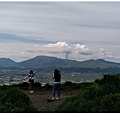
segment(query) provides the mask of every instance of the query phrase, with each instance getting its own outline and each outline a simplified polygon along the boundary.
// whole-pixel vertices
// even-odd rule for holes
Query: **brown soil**
[[[42,113],[44,112],[45,113],[54,113],[56,109],[56,107],[64,102],[66,98],[76,94],[76,91],[75,90],[69,91],[61,91],[61,95],[60,100],[56,100],[52,101],[52,89],[46,89],[48,90],[44,89],[37,89],[33,91],[35,92],[31,94],[27,92],[27,93],[31,100],[34,107],[37,108],[38,111]]]

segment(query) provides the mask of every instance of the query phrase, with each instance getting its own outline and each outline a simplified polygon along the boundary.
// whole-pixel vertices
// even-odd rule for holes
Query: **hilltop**
[[[0,58],[0,68],[5,68],[14,67],[18,64],[17,63],[9,58]]]

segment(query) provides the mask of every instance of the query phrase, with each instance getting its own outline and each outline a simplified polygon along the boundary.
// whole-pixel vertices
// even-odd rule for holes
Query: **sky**
[[[51,56],[66,59],[81,61],[92,59],[104,59],[108,61],[120,63],[120,54],[119,50],[120,40],[120,2],[84,2],[80,1],[74,2],[44,2],[40,1],[34,2],[17,2],[0,2],[0,58],[9,58],[17,62],[23,61],[40,55]]]

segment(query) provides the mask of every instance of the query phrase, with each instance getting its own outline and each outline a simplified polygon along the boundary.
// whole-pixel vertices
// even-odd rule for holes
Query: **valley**
[[[36,56],[36,57],[29,59],[25,61],[20,62],[16,62],[8,58],[0,58],[0,85],[5,85],[18,84],[23,82],[27,82],[28,82],[28,78],[24,81],[23,80],[24,77],[26,77],[31,69],[33,70],[37,69],[36,77],[35,82],[39,82],[43,85],[47,84],[45,83],[52,84],[53,84],[53,72],[56,68],[60,70],[62,74],[62,83],[67,82],[65,81],[70,81],[74,83],[89,82],[91,82],[97,79],[102,79],[100,78],[104,75],[102,74],[118,74],[120,70],[120,63],[116,63],[104,60],[105,59],[100,59],[94,60],[94,59],[83,61],[78,61],[66,59],[56,58],[57,57],[41,56]]]
[[[29,70],[0,70],[0,85],[5,85],[18,84],[24,82],[28,82],[28,79],[24,80],[23,81],[24,76],[25,78],[29,72]],[[87,82],[89,82],[94,81],[94,80],[99,78],[99,80],[102,76],[102,74],[100,73],[83,73],[73,72],[69,73],[63,72],[61,70],[62,75],[61,79],[62,83],[65,83],[66,81],[70,81],[74,83]],[[53,81],[52,77],[53,79],[53,74],[51,70],[51,72],[47,72],[37,71],[35,78],[35,82],[38,82],[42,84],[43,85],[47,84],[45,83],[52,84],[53,84],[54,79]]]

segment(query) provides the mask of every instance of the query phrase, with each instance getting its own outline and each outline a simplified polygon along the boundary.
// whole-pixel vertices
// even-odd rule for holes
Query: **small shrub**
[[[101,99],[99,98],[96,99],[96,101],[94,101],[94,105],[96,106],[93,106],[91,112],[115,112],[119,113],[120,111],[120,93],[116,94],[112,94],[103,96]]]
[[[37,82],[35,82],[34,85],[34,87],[41,87],[41,83]]]
[[[44,87],[47,89],[53,88],[53,86],[48,84],[48,82]]]
[[[7,113],[16,113],[31,112],[37,112],[37,111],[32,105],[30,99],[23,91],[18,88],[14,87],[10,87],[9,89],[4,92],[3,91],[0,95],[0,112]]]

